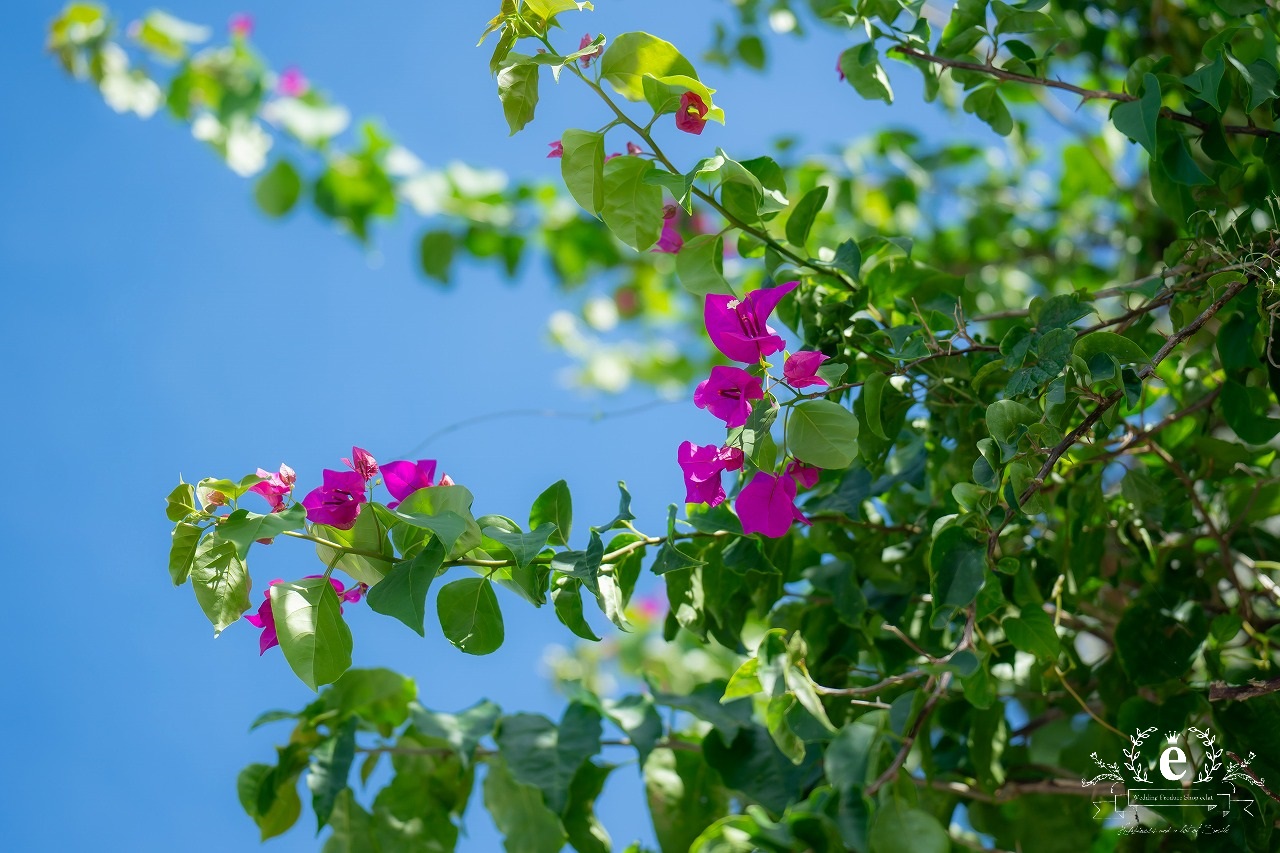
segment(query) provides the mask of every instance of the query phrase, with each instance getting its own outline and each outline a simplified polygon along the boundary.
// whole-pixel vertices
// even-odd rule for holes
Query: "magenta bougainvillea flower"
[[[766,357],[785,348],[785,342],[766,322],[781,298],[799,285],[794,281],[774,287],[755,290],[741,300],[725,294],[706,294],[704,305],[704,320],[710,340],[724,355],[735,361],[754,364]]]
[[[279,645],[279,642],[270,601],[270,587],[283,582],[281,579],[274,579],[268,584],[268,588],[264,593],[265,600],[255,615],[244,615],[245,620],[256,627],[262,629],[260,640],[260,656],[273,647]],[[358,584],[349,590],[345,589],[344,585],[340,580],[331,577],[330,582],[341,602],[353,603],[358,602],[366,588],[363,584]],[[311,579],[323,577],[322,575],[308,575],[303,579]]]
[[[792,475],[798,484],[806,488],[812,488],[818,481],[822,469],[809,465],[798,460],[793,460],[787,466],[785,470],[787,474]]]
[[[387,505],[393,509],[413,492],[436,485],[445,486],[454,485],[454,481],[446,474],[442,476],[441,480],[437,485],[434,481],[437,464],[436,460],[418,460],[417,462],[401,461],[390,462],[381,466],[383,481],[394,500]]]
[[[277,82],[277,91],[281,96],[296,98],[301,97],[306,94],[309,89],[309,82],[299,69],[295,67],[291,67],[282,72]]]
[[[243,38],[248,38],[252,33],[254,26],[254,20],[252,16],[246,13],[236,13],[231,16],[228,27],[231,34],[236,37]]]
[[[751,412],[751,400],[764,399],[762,379],[741,368],[726,366],[716,366],[711,369],[709,378],[700,383],[695,390],[693,401],[698,408],[706,409],[715,416],[725,421],[727,427],[732,428],[743,426]]]
[[[676,228],[673,220],[665,220],[660,236],[653,251],[662,253],[677,254],[683,247],[684,243],[683,239]]]
[[[788,532],[793,522],[798,521],[808,524],[808,520],[794,505],[797,488],[795,479],[789,474],[774,475],[761,471],[756,473],[738,495],[735,506],[745,534],[761,533],[770,538],[780,538]]]
[[[681,97],[679,107],[675,115],[676,126],[679,130],[696,135],[701,134],[707,122],[706,117],[709,108],[698,94],[691,92],[684,92]]]
[[[816,375],[817,368],[824,362],[829,360],[829,356],[819,352],[811,351],[800,351],[789,356],[784,363],[783,371],[785,380],[794,388],[800,388],[818,385],[827,386],[827,381]]]
[[[278,473],[272,473],[260,468],[256,472],[257,476],[262,477],[262,481],[250,487],[249,491],[256,493],[264,497],[270,505],[273,513],[282,511],[284,507],[284,498],[291,492],[296,479],[296,475],[292,468],[282,463]]]
[[[643,154],[644,150],[638,145],[632,141],[627,141],[627,152],[629,155],[636,156]]]
[[[302,501],[307,511],[307,519],[314,523],[323,524],[341,529],[349,529],[354,525],[362,504],[366,502],[365,479],[360,473],[353,471],[338,471],[324,468],[322,485],[308,493]]]
[[[563,155],[563,148],[561,140],[557,140],[549,143],[550,152],[547,154],[547,158],[561,158]]]
[[[579,61],[583,69],[589,68],[592,61],[600,56],[603,51],[603,45],[580,57]],[[578,50],[582,50],[588,47],[594,39],[590,34],[584,34],[581,39]]]
[[[683,246],[684,242],[682,237],[676,227],[676,221],[679,209],[674,205],[666,205],[663,210],[664,221],[662,230],[654,251],[673,254],[678,253]]]
[[[361,448],[352,446],[352,458],[344,458],[340,460],[351,469],[360,475],[367,482],[375,477],[378,473],[379,467],[373,456],[367,451]]]
[[[840,55],[838,55],[836,64],[835,68],[838,74],[839,81],[843,82],[846,78],[842,68]]]
[[[739,470],[743,464],[743,452],[737,448],[696,445],[686,440],[678,447],[678,462],[684,474],[686,489],[686,503],[704,503],[714,507],[724,501],[726,495],[721,482],[721,475],[724,470]]]

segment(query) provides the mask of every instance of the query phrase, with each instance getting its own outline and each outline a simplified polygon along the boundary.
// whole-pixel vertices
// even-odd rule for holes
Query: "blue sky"
[[[287,461],[308,489],[356,443],[389,460],[444,426],[477,415],[525,406],[589,412],[644,403],[646,393],[590,400],[557,384],[566,361],[545,342],[545,318],[560,304],[539,260],[515,287],[485,269],[465,267],[452,293],[423,284],[411,263],[420,222],[409,217],[381,230],[371,254],[307,213],[276,224],[256,213],[246,184],[165,115],[143,122],[111,113],[92,88],[67,80],[43,52],[44,28],[61,4],[31,0],[9,8],[0,35],[0,163],[0,280],[4,295],[0,339],[11,487],[0,491],[0,517],[10,581],[1,633],[9,652],[1,754],[0,845],[9,850],[252,850],[257,830],[236,803],[235,776],[249,762],[266,761],[287,727],[245,733],[260,710],[302,707],[311,695],[274,651],[259,659],[256,631],[242,622],[215,641],[188,588],[172,589],[165,570],[169,537],[162,499],[179,477],[236,476]],[[487,68],[488,50],[472,47],[491,10],[479,2],[277,3],[256,8],[256,43],[277,67],[294,63],[357,115],[379,115],[400,141],[433,166],[460,159],[526,176],[553,176],[545,145],[567,126],[599,126],[600,109],[579,87],[545,85],[536,123],[509,139]],[[681,497],[675,447],[685,437],[711,438],[705,414],[677,404],[618,421],[522,419],[478,425],[441,437],[426,452],[477,495],[476,510],[522,518],[540,489],[567,476],[581,516],[604,519],[616,505],[615,480],[627,480],[643,523],[656,528],[667,503]],[[821,149],[890,122],[931,134],[991,136],[985,128],[920,105],[918,73],[896,64],[890,70],[901,104],[870,104],[836,81],[832,66],[845,40],[825,32],[803,44],[782,42],[772,76],[704,69],[730,124],[672,142],[668,152],[684,163],[720,144],[739,157],[756,156],[777,133],[804,130],[807,148]],[[427,707],[455,711],[487,696],[507,709],[558,713],[561,707],[538,665],[547,644],[573,641],[551,614],[504,595],[508,642],[491,657],[468,657],[449,646],[429,620],[426,640],[362,607],[348,607],[356,666],[387,666],[414,676]],[[565,33],[650,29],[695,56],[708,44],[719,2],[597,0],[598,9]],[[615,772],[599,809],[618,846],[651,835],[634,770]],[[256,550],[250,568],[259,582],[311,573],[315,556],[296,542]],[[242,3],[180,0],[164,7],[181,17],[221,28]],[[490,851],[500,847],[476,794],[461,850]],[[267,850],[317,850],[306,813],[297,827]],[[114,7],[125,21],[149,7],[130,1]],[[783,116],[755,105],[787,103]]]

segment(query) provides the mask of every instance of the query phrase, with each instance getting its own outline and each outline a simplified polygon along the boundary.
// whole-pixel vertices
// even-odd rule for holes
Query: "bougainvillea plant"
[[[146,116],[164,107],[246,176],[266,213],[283,216],[305,199],[362,241],[401,206],[433,219],[419,258],[427,276],[447,281],[456,249],[515,269],[535,249],[566,284],[597,276],[617,283],[606,305],[582,303],[587,325],[655,329],[674,345],[655,352],[585,335],[573,315],[552,329],[595,384],[609,387],[622,360],[628,379],[679,391],[706,413],[706,428],[671,450],[671,508],[665,530],[639,530],[624,485],[618,509],[593,509],[584,531],[563,480],[514,517],[473,512],[474,495],[427,460],[380,460],[360,447],[334,469],[202,479],[170,493],[171,582],[190,585],[216,632],[248,621],[317,697],[300,710],[261,718],[294,726],[275,762],[248,766],[238,780],[241,803],[267,839],[299,821],[304,787],[328,850],[453,850],[475,781],[510,851],[612,850],[592,805],[614,769],[604,750],[635,751],[661,851],[1274,850],[1280,843],[1280,467],[1275,396],[1280,389],[1280,122],[1280,10],[1265,0],[1185,0],[1179,3],[962,0],[945,12],[920,0],[735,0],[700,71],[674,43],[642,31],[574,37],[592,4],[567,0],[504,0],[485,28],[500,107],[513,134],[533,123],[541,86],[556,80],[599,110],[601,129],[545,129],[530,146],[559,161],[564,187],[582,212],[566,219],[546,194],[427,167],[373,126],[347,140],[348,114],[297,69],[275,74],[252,47],[253,20],[237,16],[223,46],[200,48],[211,32],[158,12],[118,33],[102,7],[76,3],[53,24],[50,48],[69,72],[93,81],[113,108]],[[711,140],[727,118],[706,81],[720,64],[766,68],[770,41],[823,27],[847,34],[850,47],[813,68],[856,98],[894,101],[891,74],[922,73],[925,96],[976,116],[1004,140],[942,145],[890,130],[850,144],[841,157],[733,156],[708,142],[701,160],[677,165],[662,149],[671,137]],[[559,721],[477,702],[458,714],[424,709],[409,678],[384,670],[353,670],[345,608],[367,607],[424,634],[431,587],[442,632],[464,654],[490,654],[504,642],[503,607],[545,607],[585,644],[561,679],[568,701]],[[1175,797],[1123,817],[1121,762],[1137,781],[1157,765],[1146,739],[1153,732],[1194,732],[1184,747],[1203,777],[1229,753],[1236,809]],[[257,543],[288,539],[316,549],[314,573],[275,581]],[[625,638],[611,662],[593,655],[584,602],[593,602]],[[631,598],[642,571],[663,578],[667,611]],[[372,797],[352,781],[384,758],[395,773]],[[632,677],[633,691],[610,696],[595,673],[604,664]],[[176,72],[151,72],[146,56],[176,63]],[[1040,143],[1047,117],[1066,141]]]

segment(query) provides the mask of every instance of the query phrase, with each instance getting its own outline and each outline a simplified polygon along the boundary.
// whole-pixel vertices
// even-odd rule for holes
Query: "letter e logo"
[[[1162,752],[1159,763],[1159,770],[1165,779],[1171,781],[1180,781],[1186,773],[1184,769],[1173,770],[1173,765],[1182,766],[1186,764],[1186,759],[1182,750],[1176,746],[1170,746]]]

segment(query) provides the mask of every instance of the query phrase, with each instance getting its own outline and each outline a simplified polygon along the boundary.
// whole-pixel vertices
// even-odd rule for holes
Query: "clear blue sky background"
[[[274,224],[255,212],[247,184],[163,114],[145,122],[111,113],[91,87],[67,80],[43,52],[44,28],[61,4],[28,0],[10,5],[0,36],[0,258],[3,433],[11,482],[0,494],[8,593],[1,627],[9,674],[0,707],[0,847],[6,850],[255,850],[256,829],[237,804],[234,777],[246,763],[270,760],[287,726],[246,734],[250,721],[265,708],[300,708],[311,696],[275,651],[259,659],[257,632],[242,622],[214,641],[188,587],[172,589],[165,569],[169,539],[162,498],[182,475],[234,477],[287,460],[307,490],[356,443],[389,460],[443,426],[477,414],[529,405],[579,411],[635,405],[645,394],[589,401],[556,382],[565,360],[544,341],[545,318],[560,304],[539,259],[513,288],[486,269],[466,268],[450,294],[424,284],[411,263],[420,223],[409,216],[377,235],[381,264],[308,213]],[[400,140],[432,165],[460,159],[522,175],[553,175],[545,144],[567,126],[598,126],[603,114],[579,87],[546,85],[536,123],[509,139],[487,68],[488,50],[472,47],[491,4],[400,0],[362,4],[273,0],[258,5],[255,41],[277,67],[294,63],[357,115],[379,115]],[[581,515],[602,521],[616,506],[615,480],[628,480],[642,519],[653,528],[682,488],[674,448],[685,438],[712,439],[704,413],[679,405],[603,423],[529,419],[477,426],[437,440],[428,453],[477,496],[477,510],[522,518],[539,490],[566,475]],[[901,105],[868,104],[834,78],[834,59],[846,41],[826,32],[804,44],[782,40],[772,75],[704,69],[730,124],[672,142],[670,150],[683,163],[721,143],[742,158],[760,153],[777,133],[805,130],[807,148],[821,149],[892,121],[931,134],[990,136],[986,128],[921,105],[918,73],[897,64],[891,70]],[[469,658],[447,644],[429,618],[426,640],[362,606],[348,608],[357,666],[388,666],[413,675],[429,708],[455,711],[485,696],[510,709],[558,714],[562,704],[539,671],[545,645],[573,641],[551,614],[502,594],[509,642],[491,657]],[[697,56],[725,7],[711,0],[597,0],[598,12],[573,22],[566,34],[650,29]],[[634,767],[615,772],[599,809],[617,844],[651,836]],[[314,554],[296,542],[254,551],[255,603],[265,580],[314,572]],[[243,2],[173,0],[171,12],[221,29]],[[469,852],[500,849],[477,794],[467,818]],[[309,810],[291,834],[268,844],[274,851],[316,850]],[[115,5],[125,21],[148,8],[133,0]]]

